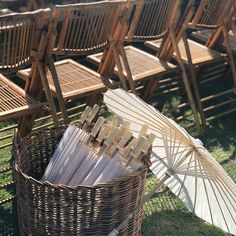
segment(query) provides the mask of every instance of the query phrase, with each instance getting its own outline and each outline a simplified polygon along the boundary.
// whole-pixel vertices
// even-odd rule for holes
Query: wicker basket
[[[98,235],[106,235],[113,229],[131,212],[135,209],[139,209],[134,217],[129,222],[120,234],[129,236],[134,235],[140,235],[142,208],[141,204],[143,196],[147,170],[146,166],[128,176],[94,187],[69,187],[61,185],[54,185],[38,181],[43,174],[57,145],[66,129],[66,125],[61,127],[42,130],[31,134],[18,142],[14,142],[14,149],[13,153],[14,159],[14,172],[16,183],[18,212],[21,234],[24,235],[43,235],[89,235],[93,236]]]

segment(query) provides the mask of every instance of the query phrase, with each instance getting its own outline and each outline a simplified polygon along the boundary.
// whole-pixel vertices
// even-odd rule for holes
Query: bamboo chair
[[[180,21],[180,9],[182,2],[181,0],[147,0],[143,1],[136,1],[134,4],[134,13],[130,25],[126,25],[127,32],[125,32],[126,36],[124,41],[122,41],[122,36],[119,43],[113,50],[117,65],[114,72],[120,77],[122,81],[128,80],[129,86],[133,93],[136,93],[135,88],[135,82],[155,77],[148,85],[145,89],[146,89],[144,98],[150,97],[159,81],[159,78],[163,75],[177,69],[173,64],[169,63],[163,58],[153,56],[132,46],[122,46],[128,42],[143,42],[154,39],[162,40],[164,38],[170,38],[170,33],[174,38],[174,33],[176,22],[183,22],[191,16],[189,10],[193,4],[193,1],[190,1],[184,12],[182,19]],[[184,84],[189,102],[194,115],[194,117],[198,131],[202,130],[201,129],[196,107],[184,67],[183,63],[179,59],[179,63],[182,69],[184,76]],[[106,54],[103,58],[101,53],[87,57],[89,61],[96,63],[106,60]],[[123,83],[123,88],[127,90],[127,86]],[[100,71],[102,70],[102,66],[99,67]]]
[[[201,98],[198,83],[196,78],[196,74],[201,71],[204,65],[221,61],[226,61],[230,63],[233,77],[236,82],[236,74],[235,67],[233,61],[233,56],[232,51],[229,46],[228,34],[224,33],[225,41],[227,45],[227,51],[228,55],[223,54],[217,52],[213,50],[208,47],[202,45],[194,41],[187,38],[186,33],[181,33],[185,31],[186,26],[188,29],[201,30],[205,29],[224,30],[225,32],[225,19],[227,19],[227,14],[231,14],[231,10],[233,6],[233,0],[202,0],[193,18],[185,27],[184,24],[180,31],[179,36],[177,36],[178,45],[180,49],[180,53],[183,61],[187,64],[189,69],[196,101],[201,117],[202,122],[206,127],[206,122],[205,113],[210,110],[214,109],[227,104],[224,100],[222,104],[218,104],[214,106],[208,107],[203,108],[203,103],[207,101],[211,100],[220,96],[224,96],[233,92],[233,89],[228,90],[218,94],[212,95],[208,97]],[[146,45],[155,50],[158,51],[160,50],[160,41],[153,41],[151,42],[146,42]],[[220,116],[219,114],[216,116],[207,118],[207,120],[211,120]],[[164,55],[170,59],[172,50],[168,50],[169,55]],[[175,53],[172,57],[176,58]],[[226,113],[228,114],[228,112],[223,112],[222,115]],[[161,52],[165,54],[167,52]]]
[[[173,9],[177,10],[179,6],[179,1],[168,1],[164,5],[162,1],[150,0],[144,1],[135,1],[130,6],[134,12],[131,22],[124,26],[124,32],[125,36],[121,37],[119,44],[113,47],[113,52],[118,62],[114,72],[120,77],[122,81],[128,80],[129,86],[133,93],[136,93],[135,86],[135,81],[139,81],[157,74],[166,72],[167,70],[176,69],[175,66],[164,61],[160,61],[159,59],[132,46],[123,47],[124,43],[139,42],[144,42],[146,38],[163,38],[167,33],[169,25],[173,22],[177,12],[174,13]],[[97,64],[106,59],[102,58],[102,53],[88,56],[89,61]],[[161,16],[166,17],[161,24],[157,24]],[[154,27],[147,28],[151,21],[155,21]],[[127,85],[123,83],[124,89],[128,89]],[[133,32],[136,26],[138,27],[137,32]],[[146,64],[142,63],[146,60]],[[100,69],[103,68],[101,64]],[[131,19],[127,19],[128,22]],[[128,14],[127,18],[129,18]]]
[[[65,102],[70,100],[88,96],[93,104],[100,94],[106,90],[106,88],[103,81],[107,80],[98,73],[70,59],[54,62],[53,56],[58,56],[62,55],[71,56],[75,56],[88,55],[104,49],[108,46],[109,40],[115,30],[115,25],[118,21],[123,9],[126,5],[126,1],[102,1],[104,2],[92,3],[86,3],[66,5],[56,5],[54,9],[48,35],[48,47],[47,54],[45,59],[47,63],[48,69],[45,73],[41,72],[41,77],[46,83],[44,87],[47,94],[57,97],[59,102],[60,107],[65,123],[69,122],[65,106]],[[30,70],[20,71],[21,77],[27,80]]]
[[[200,43],[204,45],[208,45],[208,44],[212,38],[216,33],[217,32],[207,29],[206,30],[193,32],[190,37],[195,41]],[[213,50],[217,51],[219,50],[223,52],[227,52],[226,46],[226,42],[224,40],[222,43],[222,37],[218,36],[219,41],[215,42],[216,46],[211,46],[214,47]],[[236,42],[234,36],[234,34],[232,30],[229,30],[228,35],[231,48],[232,51],[235,56],[236,53]]]
[[[0,121],[6,120],[10,118],[16,118],[27,114],[34,113],[42,108],[42,105],[17,85],[8,79],[6,75],[14,74],[18,69],[23,68],[31,63],[30,54],[32,48],[38,36],[39,32],[35,32],[39,29],[39,24],[37,23],[37,19],[43,20],[46,14],[48,16],[48,10],[45,10],[28,13],[16,13],[0,16],[0,82]]]
[[[206,46],[215,50],[219,49],[224,52],[227,52],[227,42],[225,41],[223,35],[224,37],[223,27],[221,27],[217,29],[206,29],[192,32],[192,33],[190,37],[194,40]],[[227,35],[229,43],[229,44],[234,55],[236,54],[236,41],[234,37],[234,32],[232,26],[234,22],[233,18],[235,18],[236,14],[235,6],[233,6],[231,10],[224,19],[224,24],[227,30],[228,30],[228,35]]]

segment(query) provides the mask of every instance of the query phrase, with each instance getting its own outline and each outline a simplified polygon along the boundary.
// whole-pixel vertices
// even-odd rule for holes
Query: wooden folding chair
[[[55,62],[54,61],[53,56],[58,56],[62,55],[71,56],[89,55],[95,52],[100,51],[107,47],[109,43],[109,39],[113,34],[116,28],[115,26],[119,20],[120,14],[122,14],[126,5],[126,1],[105,1],[103,2],[83,4],[57,5],[55,6],[52,17],[48,35],[48,48],[45,60],[48,70],[45,72],[40,68],[40,75],[44,83],[44,88],[48,98],[48,100],[54,100],[49,96],[52,94],[59,99],[58,100],[65,124],[69,122],[65,106],[65,102],[69,100],[84,97],[90,97],[93,103],[97,98],[106,88],[102,80],[106,80],[98,73],[93,71],[71,59],[67,59]],[[30,70],[23,70],[17,74],[21,73],[21,77],[27,79],[29,75]],[[37,66],[41,68],[40,61]]]
[[[219,28],[207,29],[202,29],[195,31],[192,32],[190,36],[191,38],[192,39],[202,44],[203,44],[209,48],[216,50],[220,50],[224,52],[227,52],[227,42],[224,38],[224,36],[223,27],[217,27]],[[236,41],[235,41],[232,27],[233,19],[236,15],[235,6],[233,6],[230,11],[224,18],[224,26],[228,31],[228,36],[227,36],[233,53],[236,54]]]
[[[41,11],[22,13],[16,13],[0,16],[0,87],[0,121],[2,121],[11,118],[16,118],[28,114],[34,113],[42,108],[42,105],[17,85],[5,77],[8,74],[14,74],[18,69],[23,68],[31,63],[30,55],[32,47],[36,46],[39,31],[40,23],[36,21],[39,19],[43,22],[46,15],[48,16],[49,10],[43,10]]]
[[[190,35],[191,39],[204,45],[207,45],[210,40],[216,32],[211,31],[213,30],[207,29],[206,30],[200,31],[196,31],[194,32]],[[231,29],[228,33],[228,35],[230,43],[231,48],[234,55],[236,54],[236,43],[233,32]],[[222,43],[222,39],[220,39],[220,40],[216,42],[216,47],[213,47],[213,50],[217,51],[219,50],[223,52],[226,52],[226,44],[224,40]],[[220,38],[222,37],[218,37]]]
[[[122,81],[128,80],[129,86],[133,93],[136,93],[135,88],[135,82],[150,78],[157,77],[159,78],[163,75],[177,69],[173,64],[169,63],[164,59],[163,60],[142,51],[132,46],[124,46],[124,43],[131,42],[144,42],[147,40],[156,39],[161,40],[164,38],[170,37],[171,31],[174,35],[175,27],[180,19],[180,10],[182,2],[181,0],[139,0],[134,2],[133,13],[131,16],[131,23],[126,26],[127,32],[125,32],[126,36],[123,42],[121,37],[120,42],[112,49],[117,62],[115,70],[115,73],[118,74]],[[188,99],[193,112],[195,121],[198,129],[200,132],[200,124],[195,104],[183,63],[179,60],[184,76],[184,83]],[[154,78],[146,88],[145,94],[151,95],[153,92],[159,79]],[[96,54],[88,57],[89,60],[96,63],[106,60],[106,58],[102,58],[102,54]],[[185,10],[182,20],[189,17],[189,10],[193,4],[191,1]],[[122,83],[123,87],[127,89],[126,84]],[[99,70],[102,70],[101,65]]]
[[[202,0],[193,18],[187,25],[183,25],[177,38],[178,45],[180,49],[181,58],[188,66],[190,73],[190,77],[192,80],[193,88],[197,104],[201,117],[202,122],[206,127],[206,120],[212,120],[214,117],[212,117],[206,118],[205,113],[215,108],[215,107],[219,108],[221,105],[225,105],[226,101],[223,101],[222,104],[218,104],[215,106],[211,105],[211,107],[203,107],[203,103],[217,97],[226,95],[227,91],[207,97],[203,98],[200,96],[196,73],[201,71],[204,65],[221,61],[226,61],[230,63],[233,76],[233,78],[236,78],[236,73],[234,64],[232,58],[233,58],[232,51],[227,47],[228,56],[224,54],[215,51],[192,40],[187,39],[186,33],[184,33],[186,28],[198,30],[207,29],[221,30],[225,31],[225,19],[227,19],[227,14],[231,14],[231,10],[233,6],[233,0]],[[155,50],[158,51],[160,50],[160,41],[153,41],[151,42],[146,42],[146,45]],[[168,50],[169,55],[165,55],[169,58],[172,56],[170,52],[174,50]],[[234,89],[229,89],[227,93],[232,93]],[[224,36],[226,36],[226,41],[228,45],[228,38],[224,32]],[[176,58],[176,54],[173,54],[173,57]],[[216,117],[219,117],[219,113]],[[223,111],[222,115],[225,113]]]
[[[203,29],[195,31],[192,32],[190,36],[192,39],[202,44],[203,44],[209,48],[216,50],[220,50],[224,52],[225,52],[229,51],[228,50],[227,48],[229,44],[234,55],[236,54],[236,41],[234,37],[234,33],[232,27],[234,22],[233,18],[235,18],[236,16],[236,11],[235,6],[236,8],[236,2],[234,2],[234,4],[229,13],[224,17],[224,27],[221,27],[210,29]],[[225,40],[224,33],[224,28],[228,31],[228,35],[227,36],[228,40]]]

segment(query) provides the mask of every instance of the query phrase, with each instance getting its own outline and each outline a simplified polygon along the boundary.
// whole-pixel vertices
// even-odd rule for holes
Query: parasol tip
[[[199,146],[203,146],[203,142],[199,139],[197,139],[199,138],[195,139],[197,145]]]

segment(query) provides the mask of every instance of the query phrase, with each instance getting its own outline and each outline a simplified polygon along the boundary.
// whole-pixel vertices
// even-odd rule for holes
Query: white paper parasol
[[[44,181],[46,180],[50,182],[54,182],[56,179],[60,177],[60,172],[63,173],[62,171],[66,168],[67,159],[70,159],[71,155],[74,151],[76,148],[76,143],[80,142],[80,140],[86,138],[86,136],[88,136],[86,132],[73,125],[69,125],[58,146],[55,151],[49,164],[47,167],[45,172],[41,180]]]
[[[236,235],[236,185],[219,164],[214,159],[207,150],[203,147],[201,142],[190,136],[186,131],[173,121],[169,119],[139,98],[120,89],[110,90],[104,95],[104,100],[109,110],[127,120],[131,122],[131,129],[135,137],[139,134],[140,129],[143,124],[147,124],[149,128],[148,132],[153,132],[156,136],[153,146],[151,158],[152,164],[151,169],[160,181],[158,185],[144,200],[148,200],[151,195],[161,184],[165,183],[175,195],[176,195],[184,202],[188,209],[201,218],[230,233]],[[110,235],[117,235],[123,224],[113,231]]]

